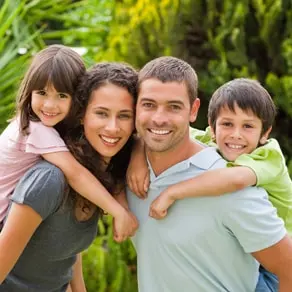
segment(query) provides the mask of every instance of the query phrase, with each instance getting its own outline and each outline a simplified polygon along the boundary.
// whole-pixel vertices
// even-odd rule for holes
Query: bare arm
[[[70,152],[54,152],[56,153],[42,154],[43,158],[53,164],[60,168],[66,177],[71,187],[78,193],[114,217],[118,216],[123,209],[99,181],[84,167],[78,162]]]
[[[73,277],[70,283],[71,291],[74,292],[87,292],[86,287],[84,282],[82,264],[82,257],[81,253],[77,255],[77,258],[75,263],[73,267]]]
[[[292,283],[292,239],[286,235],[281,241],[271,247],[265,249],[251,254],[269,271],[277,275],[279,280],[279,292],[287,292],[291,291]]]
[[[146,198],[149,185],[149,171],[147,163],[143,141],[141,139],[137,138],[133,149],[131,155],[131,157],[127,172],[127,183],[129,187],[138,197],[142,198]]]
[[[13,203],[6,222],[0,234],[0,285],[12,269],[20,256],[36,229],[42,221],[41,216],[34,210],[30,207],[26,205],[22,205],[15,203]]]
[[[158,196],[152,203],[150,209],[150,216],[160,219],[166,216],[167,210],[176,200],[193,197],[212,196],[217,196],[222,194],[236,191],[256,184],[256,176],[252,169],[242,166],[225,168],[207,171],[200,175],[191,179],[173,185],[169,187]]]

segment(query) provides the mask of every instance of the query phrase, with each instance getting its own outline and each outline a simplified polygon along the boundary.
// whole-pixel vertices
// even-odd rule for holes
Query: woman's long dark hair
[[[67,120],[68,125],[75,125],[67,129],[67,133],[64,137],[66,144],[77,160],[91,172],[105,187],[112,194],[118,193],[125,184],[125,178],[133,143],[133,134],[129,139],[122,149],[112,158],[105,172],[104,169],[104,161],[100,155],[90,144],[86,139],[81,121],[83,118],[91,97],[93,91],[107,84],[113,84],[127,90],[133,98],[134,104],[136,104],[137,96],[137,72],[129,65],[121,63],[106,62],[97,64],[94,66],[83,76],[76,92],[77,98],[79,105]],[[70,197],[76,199],[78,195],[71,189]]]

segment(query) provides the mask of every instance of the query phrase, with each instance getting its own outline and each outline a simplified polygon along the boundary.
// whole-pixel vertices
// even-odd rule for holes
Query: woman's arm
[[[12,269],[35,231],[42,221],[41,216],[34,210],[30,206],[13,203],[4,226],[0,234],[0,285]]]
[[[73,267],[73,277],[70,283],[70,287],[72,292],[87,292],[86,287],[84,282],[82,264],[82,255],[80,252],[77,256],[76,262],[75,263]]]
[[[70,152],[56,152],[54,153],[44,154],[42,155],[46,160],[60,168],[66,177],[71,187],[78,193],[114,217],[116,222],[117,233],[121,240],[129,236],[136,224],[132,218],[128,213],[113,197],[99,181],[84,167],[78,162]]]
[[[212,196],[216,196],[231,192],[233,192],[256,184],[256,175],[251,168],[239,166],[240,167],[225,168],[208,171],[194,178],[172,185],[162,192],[152,203],[150,207],[150,214],[153,218],[160,219],[166,216],[167,210],[176,200],[193,197]]]

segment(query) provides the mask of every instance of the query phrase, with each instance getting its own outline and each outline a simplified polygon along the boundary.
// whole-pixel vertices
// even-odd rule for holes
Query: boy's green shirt
[[[288,172],[284,156],[276,139],[269,139],[266,144],[257,148],[251,154],[242,154],[233,162],[228,162],[226,166],[243,166],[250,167],[255,172],[257,179],[257,186],[263,187],[268,193],[270,200],[277,210],[279,216],[284,220],[286,228],[290,236],[292,236],[292,182]],[[218,146],[212,141],[210,128],[209,127],[204,131],[190,128],[190,137],[210,146]]]

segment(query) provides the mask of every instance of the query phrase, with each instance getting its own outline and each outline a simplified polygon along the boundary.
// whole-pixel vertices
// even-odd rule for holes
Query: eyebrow
[[[93,110],[97,110],[97,109],[99,110],[110,111],[110,109],[105,107],[99,106],[95,106],[97,107],[93,107]],[[118,112],[126,112],[130,113],[134,112],[134,109],[129,110],[131,109],[123,109]]]
[[[167,101],[168,104],[179,104],[183,106],[184,106],[184,103],[180,100],[170,100],[172,101]],[[140,102],[142,101],[146,102],[144,101],[155,102],[156,102],[156,100],[152,98],[142,97],[140,100]]]

